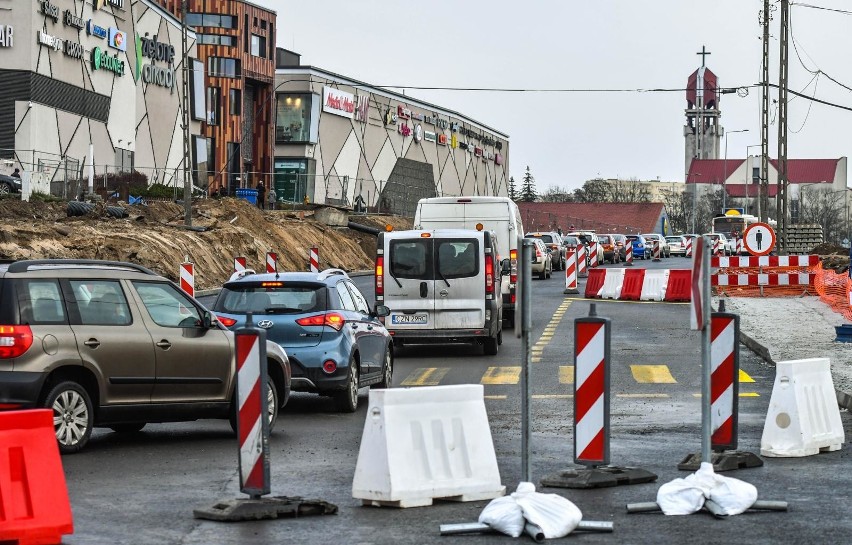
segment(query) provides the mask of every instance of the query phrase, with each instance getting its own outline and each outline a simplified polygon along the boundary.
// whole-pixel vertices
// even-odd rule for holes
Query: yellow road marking
[[[451,368],[417,368],[401,383],[401,386],[432,386],[439,385],[441,380],[448,372]]]
[[[519,381],[521,367],[489,367],[481,379],[480,383],[484,385],[506,385],[517,384]]]
[[[635,380],[640,383],[653,383],[657,384],[664,383],[678,383],[671,374],[667,365],[631,365],[631,370]]]
[[[534,399],[572,399],[574,395],[568,394],[535,394],[531,396]]]
[[[649,394],[616,394],[616,397],[625,398],[667,398],[671,397],[667,394],[657,393],[653,393]]]
[[[574,366],[559,366],[559,382],[562,384],[574,384]]]
[[[544,348],[543,346],[534,346],[530,349],[531,351],[532,352],[542,352]]]
[[[739,373],[739,382],[742,383],[751,383],[755,382],[753,378],[740,368]]]
[[[531,363],[540,363],[542,359],[540,356],[532,356],[531,359]]]
[[[485,400],[486,399],[495,400],[503,400],[507,399],[507,395],[484,395]]]

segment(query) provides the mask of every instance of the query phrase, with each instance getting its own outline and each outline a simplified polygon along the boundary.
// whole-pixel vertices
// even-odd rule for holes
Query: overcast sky
[[[256,0],[278,12],[278,45],[302,54],[302,62],[376,85],[393,85],[543,89],[602,89],[685,88],[688,76],[700,66],[702,45],[708,48],[707,66],[719,77],[722,87],[747,86],[760,82],[761,28],[757,19],[763,0],[491,0],[434,0],[415,2],[392,0]],[[682,181],[684,177],[684,92],[632,93],[576,92],[569,93],[408,90],[409,95],[452,109],[510,135],[510,172],[518,182],[529,165],[540,192],[550,186],[579,187],[586,180],[597,176]],[[820,70],[852,88],[852,15],[793,4],[791,11],[792,36],[809,71]],[[850,155],[852,112],[812,103],[799,97],[788,105],[790,158],[833,158]],[[745,99],[731,93],[721,98],[722,126],[728,131],[750,129],[728,137],[728,158],[744,158],[747,146],[760,143],[760,88],[751,88]],[[852,107],[852,93],[821,75],[816,82],[790,48],[790,88],[810,95],[825,100]],[[776,10],[771,26],[770,81],[777,84],[779,18]],[[852,11],[850,0],[803,0],[810,5]],[[770,126],[770,157],[777,156],[777,125]]]

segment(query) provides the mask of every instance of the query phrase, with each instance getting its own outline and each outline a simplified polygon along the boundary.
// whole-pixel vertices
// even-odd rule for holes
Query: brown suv
[[[222,327],[210,312],[168,280],[136,264],[93,260],[34,260],[0,264],[0,410],[46,407],[54,410],[55,430],[61,453],[75,453],[85,446],[94,427],[108,427],[117,432],[138,432],[149,422],[174,422],[210,418],[229,419],[234,428],[235,353],[233,333]],[[272,425],[289,397],[291,373],[287,355],[276,343],[267,342],[268,393],[266,409]]]

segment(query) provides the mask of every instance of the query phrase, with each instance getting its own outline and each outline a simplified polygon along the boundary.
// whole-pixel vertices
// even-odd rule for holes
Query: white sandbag
[[[530,523],[539,527],[547,539],[564,537],[574,530],[582,519],[582,514],[577,506],[565,498],[556,494],[545,494],[534,492],[534,486],[530,483],[521,483],[512,497],[522,509],[524,518]]]
[[[743,513],[753,505],[759,496],[756,487],[749,483],[733,478],[717,475],[717,483],[710,491],[709,499],[713,501],[721,507],[724,515],[735,515]]]
[[[509,496],[505,496],[493,499],[483,510],[480,515],[478,520],[480,523],[487,524],[494,529],[512,537],[519,537],[522,533],[526,522],[522,510],[513,497]]]
[[[703,507],[705,499],[704,490],[698,486],[683,478],[678,478],[664,484],[658,489],[656,501],[659,506],[665,515],[688,515],[697,512]]]

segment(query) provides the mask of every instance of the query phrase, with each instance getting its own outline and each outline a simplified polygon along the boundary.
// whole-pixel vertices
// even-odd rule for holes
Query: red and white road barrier
[[[194,264],[191,262],[185,262],[180,264],[179,282],[180,288],[187,294],[192,297],[194,297]]]
[[[761,267],[815,267],[819,262],[819,255],[793,255],[791,256],[749,256],[715,257],[711,258],[711,267],[716,268],[738,268]]]
[[[315,273],[319,273],[319,267],[318,248],[312,247],[309,252],[309,256],[310,272]]]
[[[685,257],[690,257],[692,256],[693,238],[689,237],[690,238],[686,238]]]
[[[711,277],[711,286],[813,286],[817,274],[807,273],[760,273],[756,274],[713,274]]]
[[[659,262],[661,259],[660,255],[661,251],[659,240],[655,239],[653,241],[653,257],[652,261],[657,262]]]
[[[273,273],[277,272],[277,254],[271,251],[266,253],[266,273]]]
[[[608,268],[592,270],[585,285],[585,298],[592,298],[640,301],[689,301],[691,297],[689,269],[620,269]]]
[[[566,272],[566,276],[564,294],[579,294],[578,284],[577,263],[577,254],[576,249],[568,248],[566,252],[566,264],[565,268]]]
[[[627,240],[625,248],[626,252],[625,257],[625,266],[633,266],[633,246],[632,241]]]
[[[609,438],[610,433],[609,412],[610,399],[609,386],[609,360],[610,324],[608,319],[592,316],[575,319],[574,418],[574,463],[592,466],[607,465],[610,457]]]
[[[738,419],[739,367],[739,316],[734,314],[714,312],[711,317],[711,448],[715,450],[733,450],[737,449]]]
[[[724,253],[722,248],[720,239],[716,238],[713,242],[712,256],[720,256]]]
[[[234,257],[234,267],[233,272],[236,273],[245,271],[247,266],[247,261],[246,257]]]
[[[587,251],[585,244],[581,244],[576,247],[577,253],[578,276],[584,278],[588,276]]]
[[[598,267],[599,264],[598,259],[598,244],[593,241],[590,244],[589,252],[589,256],[590,260],[589,263],[589,267],[592,268]]]
[[[252,327],[238,329],[235,333],[237,368],[237,383],[238,407],[237,430],[239,441],[239,456],[240,490],[244,493],[256,497],[270,492],[268,445],[269,432],[267,415],[266,368],[261,363],[266,361],[265,346],[265,336],[262,331]]]
[[[742,238],[738,238],[737,240],[736,238],[736,254],[741,256],[744,252],[744,245],[743,240]]]

